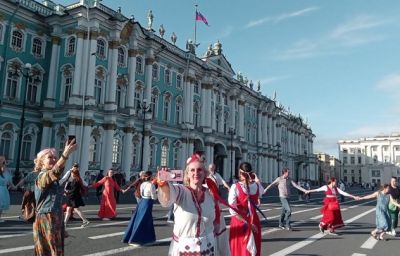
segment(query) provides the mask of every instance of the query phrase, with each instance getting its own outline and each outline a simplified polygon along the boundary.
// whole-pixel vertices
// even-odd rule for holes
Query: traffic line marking
[[[372,236],[367,239],[369,240],[367,240],[362,244],[360,248],[367,249],[373,249],[376,244],[379,241],[377,240],[373,237]]]
[[[102,235],[88,237],[89,239],[93,239],[93,240],[105,238],[110,237],[122,235],[125,233],[123,232],[115,232],[117,233],[113,233]]]
[[[352,256],[368,256],[366,254],[354,253],[353,252]]]
[[[34,249],[34,246],[32,245],[28,246],[17,247],[8,249],[2,249],[0,250],[0,254],[2,254],[16,252],[28,250]]]

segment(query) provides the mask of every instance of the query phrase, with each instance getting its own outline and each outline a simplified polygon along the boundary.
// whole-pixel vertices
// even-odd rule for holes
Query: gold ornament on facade
[[[57,36],[53,36],[52,39],[52,44],[60,45],[61,39],[61,38]]]
[[[102,79],[106,78],[105,77],[105,72],[103,68],[98,68],[96,71],[96,76]]]
[[[16,28],[21,30],[25,30],[26,26],[24,23],[16,23],[15,26]]]
[[[129,38],[132,32],[134,27],[132,22],[128,21],[125,25],[123,29],[121,30],[120,34],[120,38],[121,40],[125,40],[129,41]]]

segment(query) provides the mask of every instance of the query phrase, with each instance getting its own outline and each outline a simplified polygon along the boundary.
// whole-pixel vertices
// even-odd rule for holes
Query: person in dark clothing
[[[391,231],[386,233],[393,236],[396,236],[396,232],[395,229],[397,228],[398,222],[399,209],[398,207],[394,207],[394,209],[391,209],[389,206],[389,212],[391,220]],[[390,183],[389,189],[389,193],[393,199],[397,202],[399,202],[400,194],[400,189],[398,185],[398,182],[396,177],[392,177]]]
[[[120,170],[117,170],[116,173],[115,173],[113,178],[117,184],[121,187],[123,184],[123,179],[124,179],[122,174]],[[116,199],[116,202],[119,203],[119,201],[120,191],[116,190],[114,190],[115,195],[114,195]]]
[[[100,186],[96,188],[96,196],[99,202],[101,201],[102,189],[103,186]],[[95,181],[97,182],[101,180],[104,176],[103,173],[104,171],[102,170],[101,169],[96,177]]]

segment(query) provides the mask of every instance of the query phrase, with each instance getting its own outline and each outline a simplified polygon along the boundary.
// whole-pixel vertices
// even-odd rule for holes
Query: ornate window
[[[159,68],[157,63],[154,63],[152,66],[152,76],[153,80],[158,80],[159,78]]]
[[[71,95],[72,90],[73,78],[73,67],[70,65],[65,65],[62,69],[62,89],[63,87],[61,98],[63,103],[68,103],[69,99]]]
[[[182,89],[182,75],[178,74],[176,77],[176,86],[178,89]]]
[[[0,155],[1,155],[5,156],[6,160],[7,158],[8,160],[11,155],[10,156],[11,148],[12,136],[10,132],[6,132],[2,133],[0,141]]]
[[[155,167],[156,165],[156,140],[153,136],[150,140],[150,148],[149,163],[151,167]]]
[[[114,164],[118,164],[120,161],[120,147],[121,145],[120,140],[119,138],[115,138],[113,139],[112,152],[112,163]]]
[[[118,66],[121,67],[125,67],[126,65],[125,51],[123,47],[119,47],[118,50]]]
[[[163,105],[163,120],[164,122],[168,122],[170,118],[170,112],[171,98],[171,94],[168,92],[164,94]]]
[[[118,108],[122,107],[122,89],[120,85],[117,85],[116,88],[116,104]]]
[[[16,99],[17,93],[20,83],[20,76],[14,72],[12,71],[8,71],[7,74],[7,80],[6,84],[5,97],[8,99],[12,100]]]
[[[194,127],[197,128],[200,126],[200,114],[201,110],[200,103],[199,101],[194,101],[193,108],[193,117]]]
[[[97,146],[98,140],[93,134],[90,139],[89,150],[89,162],[97,162]]]
[[[36,37],[36,38],[33,39],[32,46],[32,54],[36,57],[43,57],[42,54],[43,47],[43,43],[42,40]]]
[[[72,36],[67,39],[66,50],[66,56],[71,56],[75,54],[76,42],[76,38],[73,36]]]
[[[169,153],[168,155],[169,147],[168,141],[167,139],[163,141],[161,147],[161,161],[160,165],[163,166],[168,166],[168,157]]]
[[[16,51],[22,51],[23,49],[23,45],[24,37],[23,33],[17,30],[14,30],[12,34],[11,43],[11,48]]]
[[[180,155],[181,147],[182,147],[180,141],[178,141],[174,144],[173,153],[173,168],[180,168],[179,157],[181,154]]]
[[[103,93],[105,86],[105,71],[103,68],[99,67],[96,71],[95,81],[94,90],[94,94],[95,100],[97,104],[103,104],[104,102],[103,97]]]
[[[135,135],[132,140],[133,147],[132,148],[132,167],[134,167],[138,166],[139,162],[139,157],[140,157],[139,153],[140,147],[140,140],[138,136],[136,135]]]
[[[144,88],[141,82],[142,81],[138,81],[137,83],[136,81],[136,84],[134,96],[134,108],[137,108],[141,101],[142,101],[143,89]]]
[[[25,161],[30,160],[31,160],[32,141],[32,135],[28,134],[26,134],[23,138],[22,142],[21,159]]]
[[[175,112],[175,123],[179,125],[181,123],[182,123],[183,104],[183,101],[181,97],[179,97],[181,96],[177,97],[176,101]]]
[[[142,74],[143,72],[143,61],[142,57],[138,56],[136,58],[136,73]]]
[[[97,46],[96,53],[97,57],[101,59],[105,59],[106,57],[106,44],[104,40],[102,39],[97,39]]]
[[[194,86],[194,93],[199,94],[199,85],[197,81],[195,81]]]
[[[159,92],[158,89],[153,89],[152,95],[151,97],[151,101],[150,105],[151,103],[152,118],[155,119],[157,118],[158,103]]]
[[[166,69],[165,72],[165,83],[169,85],[171,84],[171,71],[168,69]]]
[[[28,82],[27,88],[26,101],[30,104],[34,104],[37,102],[37,98],[38,94],[39,86],[38,82],[32,77],[29,77]]]

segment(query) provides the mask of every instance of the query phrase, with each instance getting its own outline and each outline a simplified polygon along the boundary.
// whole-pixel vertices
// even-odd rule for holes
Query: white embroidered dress
[[[221,256],[230,255],[228,239],[224,218],[221,213],[220,223],[218,226],[215,222],[215,203],[210,193],[205,188],[204,198],[203,202],[198,203],[193,192],[187,187],[183,185],[169,183],[170,191],[170,201],[164,201],[161,190],[158,194],[160,203],[164,207],[169,207],[174,204],[174,208],[175,222],[173,230],[173,239],[170,246],[168,256],[177,256],[181,252],[188,255],[198,255],[196,254],[188,254],[191,252],[197,252],[201,251],[204,255],[210,255]]]

